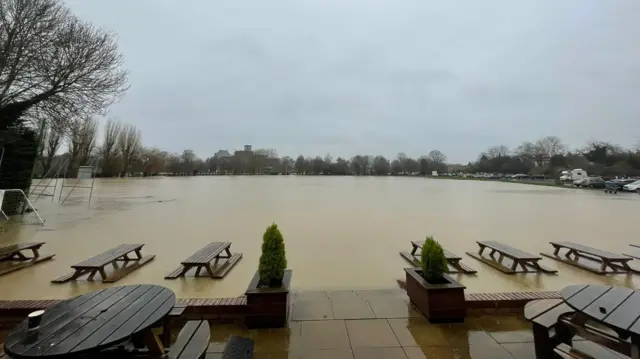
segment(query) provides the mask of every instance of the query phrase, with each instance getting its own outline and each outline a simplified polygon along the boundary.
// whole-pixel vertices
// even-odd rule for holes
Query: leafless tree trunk
[[[137,155],[138,155],[141,149],[141,132],[134,126],[126,123],[119,134],[117,142],[118,150],[122,158],[122,176],[125,176],[129,169],[129,166]]]
[[[108,119],[105,125],[103,143],[100,152],[102,159],[102,174],[105,176],[110,177],[115,175],[117,171],[116,166],[116,158],[118,155],[117,142],[122,130],[122,124],[114,119]]]
[[[62,135],[54,128],[49,128],[46,135],[46,142],[44,147],[44,151],[42,159],[43,169],[43,174],[47,174],[51,167],[54,158],[62,143]]]
[[[91,118],[86,118],[81,121],[79,125],[71,129],[69,140],[69,147],[70,159],[67,173],[67,177],[76,175],[78,166],[85,165],[91,155],[94,151],[97,131],[97,121]]]
[[[83,117],[102,111],[121,97],[127,89],[127,73],[122,67],[122,56],[118,49],[115,35],[111,32],[93,26],[80,20],[59,0],[1,0],[0,5],[0,87],[0,130],[23,122],[22,116],[31,111],[44,110],[50,114],[57,113],[56,118],[63,121],[74,117],[61,114]]]

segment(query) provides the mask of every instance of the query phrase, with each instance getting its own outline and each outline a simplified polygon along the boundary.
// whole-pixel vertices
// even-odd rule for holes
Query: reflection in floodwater
[[[402,268],[408,265],[397,253],[411,249],[410,242],[432,234],[448,250],[463,257],[463,262],[478,270],[477,276],[457,276],[471,292],[557,290],[570,283],[598,283],[631,286],[638,280],[626,275],[600,276],[544,258],[543,264],[559,270],[559,275],[505,275],[465,255],[467,251],[477,251],[476,240],[497,240],[532,253],[551,251],[550,240],[570,240],[617,253],[634,251],[627,245],[637,240],[640,224],[637,218],[640,196],[630,194],[606,195],[600,191],[588,191],[493,182],[457,181],[416,178],[308,177],[285,176],[197,177],[97,180],[91,205],[86,204],[88,193],[74,192],[63,206],[42,196],[35,205],[47,222],[45,227],[6,225],[0,236],[0,246],[25,241],[45,241],[42,253],[56,253],[54,260],[0,277],[0,294],[0,299],[59,298],[103,287],[101,283],[50,284],[51,280],[69,271],[71,265],[123,243],[145,243],[144,253],[157,255],[155,260],[121,280],[118,284],[155,283],[170,287],[180,297],[229,297],[243,294],[257,266],[263,230],[274,221],[284,233],[289,267],[294,269],[293,288],[300,290],[397,288],[397,280],[405,276]],[[162,279],[182,260],[211,241],[232,241],[231,251],[244,253],[244,257],[223,280],[189,278],[172,281]]]

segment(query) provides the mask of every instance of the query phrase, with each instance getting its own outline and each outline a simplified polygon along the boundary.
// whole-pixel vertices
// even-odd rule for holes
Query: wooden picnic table
[[[597,343],[617,352],[635,359],[640,359],[640,308],[640,291],[623,287],[615,287],[599,285],[572,285],[563,289],[561,293],[565,303],[576,311],[570,319],[564,319],[563,323],[577,335]],[[608,332],[591,325],[591,321],[612,331]]]
[[[39,256],[39,248],[46,242],[31,242],[29,243],[21,243],[8,246],[0,248],[0,261],[15,260],[26,260],[34,258]],[[32,251],[33,257],[28,257],[21,252],[24,250],[28,250]]]
[[[554,253],[541,253],[542,255],[589,271],[597,274],[618,273],[640,273],[640,270],[630,267],[628,263],[633,259],[625,255],[612,253],[569,241],[561,241],[559,242],[549,242],[554,248]],[[559,252],[565,248],[567,252],[562,255]]]
[[[551,269],[543,266],[538,263],[542,258],[539,256],[531,254],[502,243],[495,241],[476,241],[480,248],[478,253],[467,252],[468,255],[505,273],[510,274],[521,272],[540,272],[552,274],[557,273],[557,270]],[[511,266],[503,264],[505,257],[511,260]],[[490,249],[489,257],[482,255],[486,248]],[[496,253],[500,255],[497,259],[495,256]],[[521,266],[521,270],[517,269]]]
[[[49,255],[41,256],[39,252],[40,247],[46,242],[31,242],[27,243],[20,243],[0,248],[0,262],[2,262],[3,266],[0,270],[0,275],[4,275],[23,268],[48,260],[52,259],[54,255]],[[22,251],[31,251],[31,256],[25,255]],[[6,266],[3,265],[8,262]]]
[[[103,281],[107,283],[115,282],[145,264],[154,259],[155,255],[143,257],[140,251],[145,244],[123,244],[79,263],[71,266],[74,271],[61,277],[54,279],[52,283],[62,283],[73,280],[85,275],[89,275],[88,280],[92,280],[99,273]],[[112,264],[116,271],[108,277],[105,268],[108,264]],[[129,253],[135,253],[136,258],[129,258]],[[119,266],[118,262],[124,262],[122,267]]]
[[[100,352],[133,339],[135,343],[143,343],[150,355],[160,356],[164,355],[164,347],[151,329],[163,321],[176,303],[175,293],[165,287],[154,285],[134,285],[113,287],[79,296],[59,303],[45,311],[39,328],[32,332],[27,332],[27,320],[23,322],[5,337],[4,351],[12,358],[71,358],[83,356],[94,357]]]
[[[223,278],[226,274],[242,257],[242,253],[231,254],[230,250],[231,242],[212,242],[181,262],[180,266],[172,272],[165,276],[165,279],[173,279],[184,276],[193,268],[196,268],[195,276],[198,277],[204,268],[206,272],[211,278]]]
[[[474,274],[478,272],[471,268],[460,262],[462,258],[458,256],[453,253],[443,249],[444,253],[448,266],[448,273],[457,273]],[[410,253],[406,252],[401,252],[399,254],[415,266],[418,267],[420,266],[420,260],[418,256],[416,256],[419,249],[421,249],[424,244],[424,241],[411,241],[413,249]]]

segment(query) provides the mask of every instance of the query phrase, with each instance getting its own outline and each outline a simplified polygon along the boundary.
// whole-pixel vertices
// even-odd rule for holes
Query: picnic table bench
[[[534,272],[541,272],[551,274],[557,273],[557,270],[551,269],[543,266],[538,263],[542,258],[496,241],[476,241],[480,248],[478,253],[467,252],[468,255],[507,274]],[[487,248],[492,249],[488,257],[483,255],[483,251]],[[507,258],[512,262],[509,267],[503,262]],[[499,258],[495,258],[495,253],[499,253]],[[517,270],[519,265],[522,270]]]
[[[618,273],[636,273],[640,274],[640,270],[630,267],[628,262],[634,259],[625,255],[612,253],[569,241],[562,241],[560,242],[549,242],[554,248],[554,253],[540,253],[543,255],[561,262],[584,269],[597,274]],[[562,249],[568,250],[563,255],[559,254]]]
[[[75,280],[80,277],[88,274],[88,280],[92,280],[99,273],[104,283],[111,283],[117,281],[155,258],[156,255],[142,256],[141,251],[144,244],[122,244],[70,267],[75,270],[74,271],[53,280],[52,283],[63,283],[71,280]],[[104,268],[110,264],[114,266],[115,271],[108,276]],[[130,258],[128,254],[135,253],[135,258]],[[117,262],[124,262],[121,267]]]
[[[462,258],[450,252],[443,248],[444,253],[448,266],[448,273],[457,273],[474,274],[478,272],[460,262]],[[400,255],[416,267],[420,267],[420,257],[419,259],[420,252],[416,257],[416,252],[424,246],[424,241],[411,241],[413,248],[410,253],[406,252],[400,252]]]
[[[626,256],[628,256],[636,259],[640,259],[640,255],[638,254],[632,254],[622,253]],[[631,247],[640,248],[640,245],[632,244],[630,244]]]
[[[0,270],[0,275],[7,274],[18,270],[53,258],[55,254],[41,256],[39,252],[40,247],[45,243],[43,242],[31,242],[29,243],[20,243],[0,248],[0,262],[3,262],[3,266]],[[23,251],[31,251],[32,255],[30,257],[24,254]]]
[[[560,343],[571,344],[567,329],[562,326],[557,326],[560,316],[571,314],[575,311],[570,307],[561,299],[543,299],[528,302],[524,309],[524,315],[526,320],[532,322],[534,341],[534,346],[536,358],[554,358],[553,352]]]
[[[180,266],[166,276],[165,279],[174,279],[185,276],[192,268],[196,268],[195,277],[199,276],[203,268],[209,277],[216,279],[223,278],[242,257],[242,253],[231,254],[230,250],[231,242],[212,242],[181,262]]]

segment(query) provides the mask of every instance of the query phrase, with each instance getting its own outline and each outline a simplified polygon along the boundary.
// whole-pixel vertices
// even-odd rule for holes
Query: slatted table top
[[[46,310],[36,335],[28,335],[26,330],[27,324],[26,320],[7,335],[4,349],[12,358],[71,357],[99,351],[126,341],[133,335],[146,330],[169,314],[176,301],[175,294],[165,287],[153,285],[134,285],[113,287],[79,296],[59,303]]]
[[[459,260],[463,259],[461,257],[450,252],[445,249],[443,249],[445,256],[446,259],[449,260]],[[424,245],[424,241],[411,241],[412,245],[415,247],[420,248]]]
[[[142,248],[145,244],[123,244],[116,247],[106,251],[98,255],[81,262],[70,267],[74,268],[99,268],[129,253]]]
[[[620,331],[635,335],[640,335],[640,295],[640,291],[623,287],[615,287],[600,285],[573,285],[565,288],[561,291],[562,297],[569,306],[580,312],[585,314],[595,321],[601,322],[611,327]]]
[[[510,246],[496,241],[477,241],[478,245],[488,247],[496,250],[510,257],[520,260],[540,260],[542,257],[535,255],[531,254]]]
[[[215,260],[213,259],[226,249],[230,247],[231,242],[213,242],[199,250],[191,256],[182,262],[183,265],[188,264],[205,264]]]
[[[575,250],[581,252],[589,254],[606,259],[610,260],[623,261],[629,261],[633,259],[633,258],[619,254],[612,253],[576,243],[567,241],[562,241],[558,242],[549,242],[553,245]]]
[[[46,242],[30,242],[28,243],[21,243],[8,246],[0,248],[0,256],[11,254],[18,252],[22,250],[36,248],[40,247]]]

